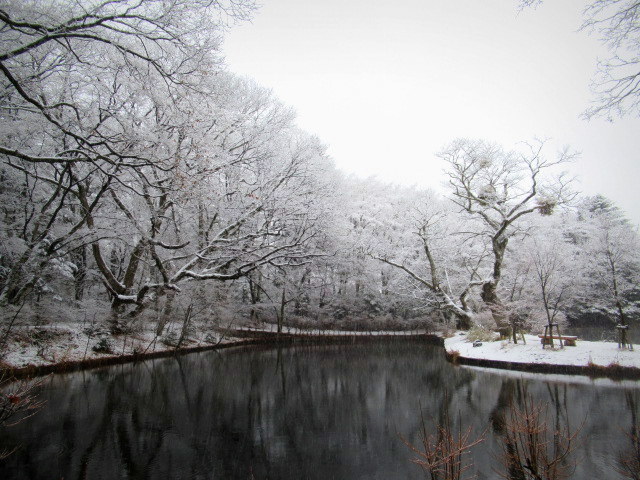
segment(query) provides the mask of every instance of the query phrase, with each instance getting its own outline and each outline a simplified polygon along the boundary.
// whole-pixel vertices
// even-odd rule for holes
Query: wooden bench
[[[551,337],[554,340],[562,340],[566,346],[576,346],[576,341],[578,337],[576,336],[559,336],[555,335]],[[549,337],[542,334],[537,335],[541,340],[541,344],[546,345],[550,344]]]

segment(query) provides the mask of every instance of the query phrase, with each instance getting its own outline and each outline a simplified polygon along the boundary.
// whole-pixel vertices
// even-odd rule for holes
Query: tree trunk
[[[618,311],[619,316],[621,325],[627,325],[627,323],[619,293],[617,278],[617,273],[615,263],[610,259],[612,278],[612,285],[616,308]]]
[[[177,343],[176,348],[180,348],[182,345],[188,334],[188,330],[190,326],[192,317],[192,303],[187,308],[187,309],[183,323],[180,336]]]
[[[452,309],[451,313],[456,317],[456,329],[461,330],[469,330],[473,326],[473,322],[471,317],[468,313],[461,311],[453,311]]]
[[[72,252],[72,257],[77,268],[74,273],[75,291],[75,300],[79,301],[83,300],[87,267],[87,258],[86,245],[83,244]]]
[[[6,279],[5,284],[0,294],[0,304],[17,304],[19,302],[24,290],[21,286],[24,274],[24,268],[32,257],[35,247],[37,246],[33,245],[21,255],[18,261],[14,263]]]
[[[250,312],[250,318],[253,322],[256,318],[257,314],[255,306],[260,300],[260,290],[258,285],[252,280],[251,276],[247,276],[248,287],[249,289],[251,307]]]
[[[281,299],[280,308],[278,317],[278,321],[277,330],[278,334],[282,333],[282,328],[284,320],[285,311],[286,303],[286,289],[285,285],[283,285]]]
[[[157,337],[161,336],[167,323],[169,322],[173,311],[173,303],[175,296],[175,291],[169,291],[166,296],[166,301],[163,309],[160,316],[156,329],[156,335]]]
[[[481,294],[481,298],[485,304],[490,310],[497,326],[500,328],[509,326],[508,316],[497,292],[501,276],[501,272],[504,256],[509,239],[498,236],[492,239],[492,245],[494,256],[493,274],[491,280],[482,284]]]

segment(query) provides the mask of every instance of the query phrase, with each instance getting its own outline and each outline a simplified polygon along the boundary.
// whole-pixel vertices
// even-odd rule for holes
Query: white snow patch
[[[445,347],[448,352],[458,351],[460,357],[529,364],[548,364],[564,366],[586,366],[592,364],[603,366],[608,366],[615,364],[622,366],[640,368],[640,351],[630,351],[626,349],[619,349],[616,343],[583,341],[578,339],[575,347],[567,346],[559,349],[557,342],[553,350],[547,345],[543,350],[539,337],[535,335],[525,335],[526,345],[520,339],[517,345],[507,340],[488,342],[482,342],[482,346],[476,347],[469,341],[464,333],[458,333],[452,337],[445,339]]]
[[[305,329],[283,326],[282,333],[297,335],[320,336],[410,336],[431,334],[438,335],[438,333],[429,330],[419,329],[408,331],[396,331],[390,330],[386,331],[334,330],[312,329]],[[268,332],[272,333],[277,331],[277,326],[273,324],[268,324],[260,326],[243,327],[239,329],[243,331],[262,332]]]
[[[145,353],[176,350],[171,346],[166,345],[156,336],[152,324],[140,331],[131,334],[115,336],[111,335],[89,334],[87,327],[95,325],[84,323],[65,322],[50,325],[30,326],[16,326],[12,332],[0,362],[4,368],[19,368],[27,366],[39,366],[90,359]],[[183,341],[183,348],[213,346],[210,335],[217,332],[206,330],[200,330]],[[109,353],[97,353],[92,349],[101,338],[106,338],[113,350]],[[231,337],[227,337],[220,340],[222,344],[230,343],[239,340]],[[219,340],[220,334],[214,335]]]

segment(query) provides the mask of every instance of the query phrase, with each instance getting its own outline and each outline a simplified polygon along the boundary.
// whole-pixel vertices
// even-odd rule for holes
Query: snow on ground
[[[168,325],[161,337],[156,335],[151,324],[128,334],[110,335],[105,327],[86,322],[60,322],[55,324],[32,326],[22,325],[14,327],[0,359],[0,368],[21,368],[27,366],[38,366],[100,358],[174,350],[180,333],[180,325]],[[243,339],[220,335],[220,330],[194,325],[182,344],[182,348],[204,347],[243,341]],[[371,335],[398,336],[422,334],[428,333],[425,329],[408,332],[378,331],[380,332],[323,330],[303,330],[284,326],[283,333],[299,335],[324,336],[367,336]],[[263,324],[250,327],[227,326],[227,328],[238,328],[243,332],[277,332],[277,325]],[[109,351],[95,351],[102,340],[109,346]]]
[[[50,325],[15,327],[0,363],[5,367],[19,368],[29,365],[48,365],[63,362],[122,355],[148,353],[174,349],[179,330],[173,328],[173,342],[167,341],[167,333],[157,338],[151,328],[124,335],[113,336],[89,330],[86,323],[70,323]],[[616,343],[579,341],[575,347],[553,348],[543,348],[537,335],[525,335],[526,344],[504,341],[483,342],[481,346],[475,348],[464,333],[457,333],[452,337],[444,339],[447,352],[457,351],[461,357],[518,363],[586,366],[590,364],[605,366],[616,365],[640,368],[640,348],[636,351],[618,349]],[[434,333],[423,330],[407,332],[380,331],[374,332],[326,330],[303,330],[285,327],[282,332],[296,335],[365,336],[401,336]],[[239,342],[238,338],[221,338],[219,333],[209,329],[195,329],[182,344],[183,348],[210,346],[220,343]],[[251,328],[241,327],[241,331],[266,332],[275,332],[275,325],[262,325]],[[99,352],[94,349],[102,338],[106,338],[110,348],[110,352]]]
[[[561,349],[557,344],[553,350],[548,345],[543,349],[540,340],[537,335],[525,335],[526,345],[519,339],[518,344],[514,344],[510,341],[504,340],[489,342],[482,342],[481,346],[475,348],[467,338],[465,333],[461,332],[450,338],[445,339],[445,347],[448,352],[457,351],[461,357],[519,363],[527,363],[580,366],[586,366],[590,363],[601,366],[608,366],[615,364],[622,366],[640,368],[640,350],[631,351],[624,349],[619,349],[616,343],[583,341],[578,339],[575,347],[567,346]]]
[[[4,368],[19,368],[27,366],[39,366],[101,358],[173,350],[180,332],[175,329],[169,331],[159,338],[151,328],[134,332],[126,335],[107,335],[102,331],[89,329],[87,324],[69,322],[52,325],[26,326],[18,326],[13,329],[7,343],[4,354],[0,359],[0,366]],[[221,337],[217,333],[210,331],[195,331],[183,341],[182,347],[189,348],[213,345],[219,343],[228,343],[239,339]],[[94,349],[104,339],[110,351],[95,351]],[[166,336],[172,332],[173,337]]]
[[[431,334],[435,334],[434,332],[423,329],[410,330],[404,331],[367,331],[345,330],[307,329],[302,329],[293,327],[283,326],[282,333],[298,335],[329,336],[409,336]],[[261,332],[276,332],[278,327],[274,324],[265,324],[261,326],[249,327],[243,327],[240,329],[244,331]]]

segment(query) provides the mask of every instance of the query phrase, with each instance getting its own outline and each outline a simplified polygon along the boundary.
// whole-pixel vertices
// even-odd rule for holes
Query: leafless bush
[[[440,422],[434,422],[433,433],[429,433],[421,409],[421,446],[415,446],[401,436],[402,441],[417,455],[411,461],[421,467],[425,473],[433,480],[458,480],[462,478],[464,473],[472,467],[472,463],[465,463],[463,457],[471,448],[484,441],[484,432],[473,439],[471,427],[463,430],[460,424],[456,430],[452,424],[450,416],[446,408]]]
[[[15,425],[34,415],[44,405],[44,401],[38,399],[37,392],[44,382],[44,378],[36,381],[28,380],[14,381],[14,379],[3,373],[0,377],[0,430],[6,427]],[[12,454],[13,450],[8,451],[0,451],[0,460]]]
[[[506,420],[502,455],[500,459],[504,470],[499,472],[500,476],[508,480],[514,479],[523,480],[558,480],[570,477],[575,469],[575,461],[570,458],[575,445],[580,428],[572,432],[568,422],[556,421],[556,425],[551,425],[547,418],[548,405],[544,403],[537,403],[527,394],[520,406],[512,404]]]
[[[626,451],[619,455],[615,470],[625,478],[628,478],[634,480],[640,480],[640,428],[636,425],[633,429],[633,431],[627,435],[630,443],[630,447]]]

